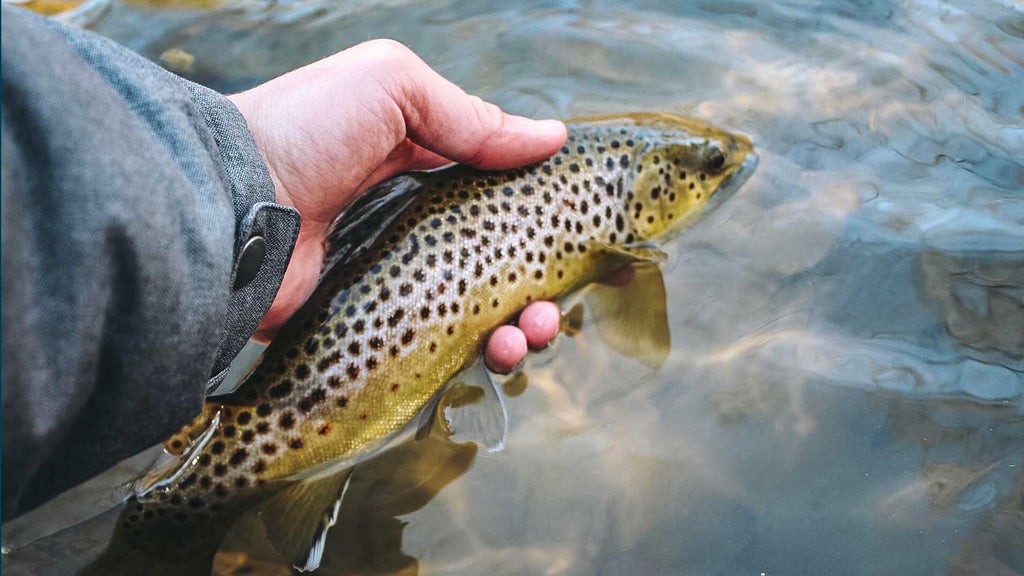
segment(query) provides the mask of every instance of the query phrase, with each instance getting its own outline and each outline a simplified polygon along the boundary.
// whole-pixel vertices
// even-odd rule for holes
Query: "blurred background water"
[[[493,455],[440,438],[402,447],[359,469],[330,538],[321,574],[400,574],[1024,575],[1024,4],[1017,2],[802,2],[634,2],[324,1],[114,1],[88,13],[84,23],[192,79],[225,92],[243,89],[373,36],[401,39],[446,77],[513,112],[544,118],[654,109],[694,116],[752,136],[762,161],[742,190],[670,245],[666,271],[673,353],[659,372],[615,355],[598,340],[584,310],[581,329],[527,362],[523,377],[507,383],[511,426],[504,451]],[[4,563],[14,573],[68,573],[100,551],[109,515],[44,539]],[[227,539],[215,567],[218,574],[290,573],[265,540],[257,521],[249,517]]]

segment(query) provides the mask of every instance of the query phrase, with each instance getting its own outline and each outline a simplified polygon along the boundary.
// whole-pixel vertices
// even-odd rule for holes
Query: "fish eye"
[[[707,164],[709,169],[716,172],[721,169],[724,165],[725,161],[725,157],[721,151],[716,149],[709,156],[707,160]]]

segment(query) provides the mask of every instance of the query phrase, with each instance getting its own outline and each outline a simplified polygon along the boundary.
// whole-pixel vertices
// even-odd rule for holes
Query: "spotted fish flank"
[[[128,504],[106,560],[133,554],[150,574],[165,565],[206,560],[233,519],[244,510],[281,492],[277,500],[310,504],[277,507],[290,523],[300,524],[302,509],[311,508],[310,532],[302,539],[320,538],[332,522],[343,481],[323,478],[373,452],[415,418],[445,384],[477,358],[486,335],[531,301],[554,298],[582,286],[631,260],[649,258],[643,243],[678,228],[724,186],[737,185],[753,157],[749,141],[697,121],[658,113],[585,119],[570,124],[567,145],[548,161],[499,173],[462,167],[399,177],[366,196],[341,219],[329,240],[331,257],[318,289],[265,352],[260,364],[234,393],[209,399],[201,416],[166,443],[167,451],[182,457],[179,467],[151,483]],[[316,567],[307,556],[302,567]]]

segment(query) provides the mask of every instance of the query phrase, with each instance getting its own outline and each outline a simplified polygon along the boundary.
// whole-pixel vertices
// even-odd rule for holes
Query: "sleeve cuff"
[[[273,302],[287,268],[300,229],[300,216],[294,208],[275,203],[274,184],[243,116],[228,98],[212,90],[182,79],[193,101],[202,113],[220,155],[224,181],[228,185],[234,207],[236,223],[230,298],[218,352],[207,387],[208,392],[213,390],[223,379],[231,362],[255,330]]]

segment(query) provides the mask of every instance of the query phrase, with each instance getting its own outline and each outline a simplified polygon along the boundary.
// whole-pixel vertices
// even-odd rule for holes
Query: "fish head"
[[[630,160],[625,166],[627,182],[631,181],[631,192],[623,198],[625,214],[636,241],[654,240],[681,228],[704,210],[710,202],[718,203],[741,185],[756,167],[757,159],[750,138],[723,130],[701,121],[667,114],[641,113],[622,116],[592,119],[592,121],[626,124],[628,133],[633,134]]]

